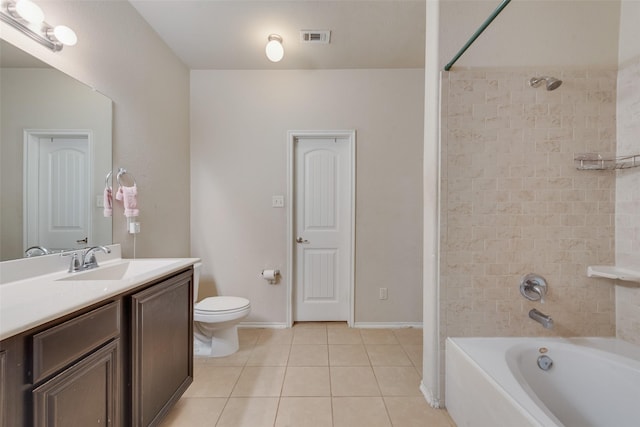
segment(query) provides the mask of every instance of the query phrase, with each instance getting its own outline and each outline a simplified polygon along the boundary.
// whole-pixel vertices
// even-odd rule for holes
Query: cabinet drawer
[[[120,302],[116,301],[77,317],[33,336],[33,380],[34,384],[38,382],[66,366],[120,334]]]

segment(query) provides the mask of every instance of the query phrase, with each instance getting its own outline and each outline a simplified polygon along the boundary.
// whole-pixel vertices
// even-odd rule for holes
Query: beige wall
[[[137,236],[136,253],[137,257],[164,256],[189,256],[189,72],[127,1],[39,1],[49,22],[67,24],[77,32],[80,41],[73,47],[67,47],[55,54],[1,23],[2,38],[105,94],[113,100],[113,162],[115,167],[124,167],[133,173],[138,183],[140,200],[142,233]],[[124,256],[133,256],[133,237],[126,233],[124,216],[115,215],[112,241],[122,243]]]
[[[192,254],[204,260],[201,297],[214,294],[245,296],[251,300],[252,312],[247,321],[283,324],[286,319],[286,287],[290,278],[284,276],[279,285],[271,286],[258,276],[263,268],[279,268],[284,273],[286,269],[286,210],[271,208],[271,196],[286,194],[286,136],[288,130],[356,130],[357,185],[356,206],[356,322],[422,322],[421,296],[422,166],[424,71],[410,70],[252,71],[191,71],[191,116]],[[378,301],[379,287],[388,287],[389,300]]]
[[[618,86],[617,95],[617,155],[640,154],[640,149],[640,78],[640,27],[637,23],[640,19],[640,2],[627,0],[622,2],[621,13]],[[640,168],[617,171],[616,186],[616,263],[623,266],[640,266],[640,196],[637,191],[640,186]],[[616,320],[617,336],[640,345],[640,285],[635,283],[616,282]]]

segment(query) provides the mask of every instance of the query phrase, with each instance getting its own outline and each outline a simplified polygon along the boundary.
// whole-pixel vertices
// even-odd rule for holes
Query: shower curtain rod
[[[479,36],[491,23],[504,8],[509,4],[511,0],[503,0],[502,2],[484,22],[459,51],[455,56],[449,63],[445,65],[444,70],[449,71],[454,64],[464,53]]]

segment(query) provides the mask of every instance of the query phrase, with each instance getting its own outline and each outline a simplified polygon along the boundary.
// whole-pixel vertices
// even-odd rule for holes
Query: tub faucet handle
[[[527,299],[531,301],[539,301],[543,304],[545,302],[544,298],[547,293],[548,287],[547,283],[545,278],[541,276],[534,273],[530,273],[522,277],[520,283],[520,293]]]

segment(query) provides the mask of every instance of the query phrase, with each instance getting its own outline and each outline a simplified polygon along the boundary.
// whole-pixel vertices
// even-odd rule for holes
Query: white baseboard
[[[421,322],[355,322],[353,328],[368,328],[391,329],[414,328],[422,329],[423,325]],[[260,328],[283,329],[288,327],[286,322],[242,322],[238,324],[238,328]]]
[[[279,323],[281,322],[242,322],[238,324],[238,328],[262,328],[279,329],[283,329],[287,328],[287,324],[285,322]]]
[[[390,329],[413,328],[418,328],[422,330],[423,326],[422,322],[355,322],[353,326],[355,328],[371,328]]]
[[[433,393],[425,386],[424,382],[421,381],[420,386],[419,388],[425,398],[425,399],[429,404],[431,406],[434,408],[438,409],[443,407],[439,399],[433,395]]]

